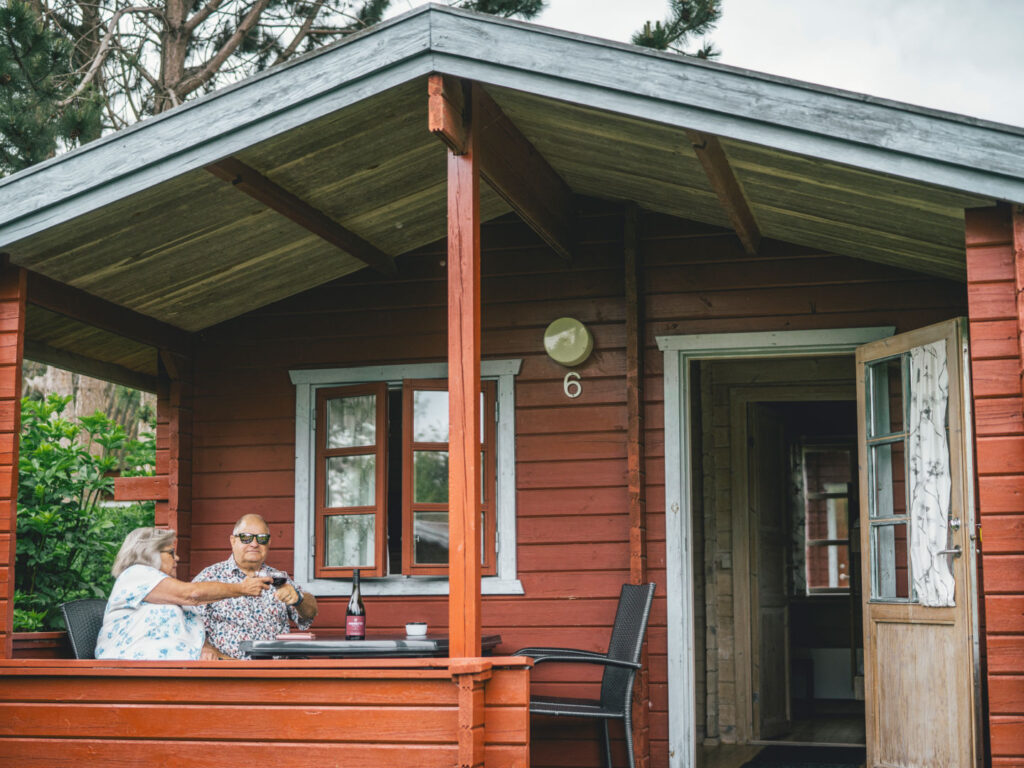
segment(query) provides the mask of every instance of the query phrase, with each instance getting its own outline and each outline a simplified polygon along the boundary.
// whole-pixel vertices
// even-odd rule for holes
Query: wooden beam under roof
[[[339,224],[322,212],[236,158],[228,157],[206,166],[206,170],[275,211],[374,269],[385,274],[394,274],[398,271],[392,257],[368,241]]]
[[[555,252],[564,259],[571,259],[574,245],[574,203],[571,189],[479,84],[465,83],[456,77],[435,74],[430,76],[428,87],[428,128],[457,155],[466,153],[466,133],[464,127],[471,115],[476,136],[480,175]]]
[[[191,348],[191,338],[189,333],[173,326],[66,284],[58,282],[38,273],[27,271],[27,301],[50,311],[153,347],[185,353]]]
[[[32,340],[27,338],[24,343],[24,358],[113,383],[152,393],[157,392],[157,380],[155,376],[151,376],[113,363],[102,361]]]
[[[757,254],[761,238],[761,233],[746,196],[717,137],[695,131],[687,131],[687,135],[711,185],[728,217],[747,254],[753,256]]]

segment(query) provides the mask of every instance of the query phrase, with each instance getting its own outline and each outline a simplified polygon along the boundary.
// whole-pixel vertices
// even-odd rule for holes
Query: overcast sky
[[[1017,125],[1024,126],[1024,0],[722,0],[723,18],[710,38],[722,52],[719,62]],[[624,41],[648,19],[663,19],[668,6],[667,0],[550,0],[538,23]]]
[[[723,17],[711,39],[722,52],[719,62],[1016,125],[1024,127],[1024,0],[722,0]],[[534,22],[625,42],[647,20],[661,19],[667,14],[668,0],[548,0],[548,9]],[[392,10],[398,13],[419,4],[420,0],[394,0]]]

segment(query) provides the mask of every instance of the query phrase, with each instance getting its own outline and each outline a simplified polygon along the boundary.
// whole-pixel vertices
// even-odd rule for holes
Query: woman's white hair
[[[171,529],[147,527],[140,527],[130,532],[126,537],[117,555],[112,568],[112,575],[116,578],[129,567],[136,564],[145,564],[159,569],[161,565],[160,551],[173,544],[177,533]]]

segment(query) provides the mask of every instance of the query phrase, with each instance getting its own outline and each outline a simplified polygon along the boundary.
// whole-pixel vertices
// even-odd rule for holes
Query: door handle
[[[951,555],[955,558],[961,557],[962,552],[962,548],[958,545],[957,545],[951,549],[938,550],[935,554],[940,555]]]

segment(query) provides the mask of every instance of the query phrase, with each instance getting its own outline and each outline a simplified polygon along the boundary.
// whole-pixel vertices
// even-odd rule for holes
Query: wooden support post
[[[466,146],[462,155],[448,149],[448,291],[449,459],[449,653],[451,657],[479,657],[481,653],[480,450],[480,243],[479,170],[474,125],[465,119]]]
[[[1024,250],[1024,205],[1013,205],[1012,212],[1013,249],[1017,322],[1018,357],[1019,367],[1020,390],[1022,394],[1022,411],[1024,411],[1024,294]]]
[[[159,358],[159,373],[157,401],[157,442],[156,475],[166,475],[167,481],[166,501],[158,500],[156,504],[156,525],[173,528],[178,534],[177,552],[179,556],[178,577],[187,580],[191,572],[190,568],[192,509],[192,368],[191,357],[161,350]]]
[[[9,266],[4,259],[0,264],[0,658],[9,659],[13,657],[14,579],[16,544],[16,517],[17,509],[21,386],[26,307],[26,275],[23,269]]]
[[[450,670],[458,690],[458,768],[475,768],[484,766],[485,732],[485,685],[492,675],[491,662],[483,659],[471,659],[452,663]]]
[[[630,204],[625,208],[624,223],[624,267],[626,334],[627,474],[630,531],[630,583],[642,584],[647,582],[647,549],[644,432],[643,406],[644,402],[644,337],[642,280],[642,259],[640,251],[639,214],[636,204]],[[645,766],[649,764],[649,684],[647,658],[647,642],[644,643],[641,660],[644,666],[638,673],[634,690],[633,722],[634,748],[638,765]]]

